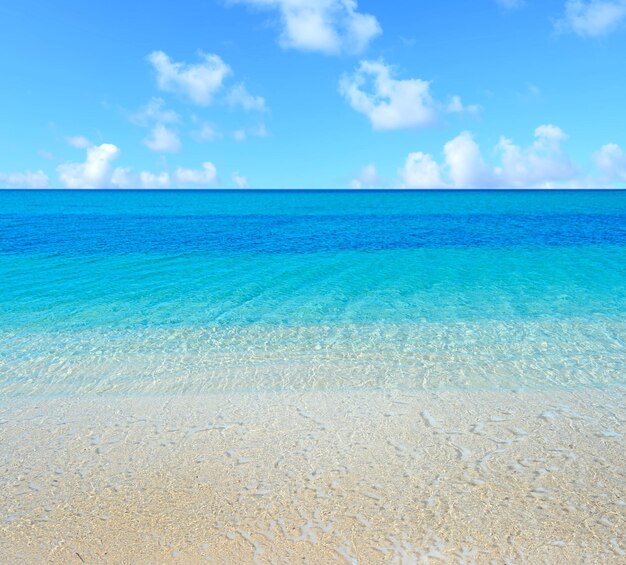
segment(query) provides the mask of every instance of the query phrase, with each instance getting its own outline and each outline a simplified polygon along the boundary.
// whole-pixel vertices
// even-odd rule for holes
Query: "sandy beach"
[[[1,506],[0,553],[5,563],[362,563],[622,563],[626,555],[624,484],[624,390],[617,387],[602,391],[583,388],[565,392],[452,392],[332,393],[220,394],[195,397],[133,397],[13,401],[0,409]]]

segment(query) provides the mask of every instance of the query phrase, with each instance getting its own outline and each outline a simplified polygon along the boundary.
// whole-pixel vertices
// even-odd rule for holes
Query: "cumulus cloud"
[[[435,161],[431,155],[420,152],[413,152],[408,155],[403,168],[400,173],[403,188],[443,188],[447,186],[441,178],[441,172],[439,164]]]
[[[0,188],[19,189],[26,189],[49,188],[49,178],[42,170],[33,172],[29,171],[6,173],[0,173]]]
[[[350,188],[358,189],[369,188],[379,188],[382,186],[383,182],[379,176],[376,166],[373,164],[369,164],[362,168],[358,175],[353,179],[349,183]]]
[[[430,83],[420,79],[397,80],[393,78],[392,69],[382,62],[372,61],[362,61],[355,73],[343,77],[340,82],[340,91],[349,103],[353,109],[367,116],[375,130],[385,130],[424,126],[433,123],[436,118],[435,104],[430,92]]]
[[[216,167],[210,162],[203,163],[200,169],[178,168],[172,176],[166,171],[157,172],[141,171],[136,173],[129,167],[114,167],[113,163],[120,155],[120,149],[112,144],[104,144],[87,148],[86,161],[79,163],[67,163],[60,165],[57,169],[59,180],[63,187],[76,189],[83,188],[93,189],[116,188],[179,188],[194,186],[212,187],[217,185],[219,181]]]
[[[339,88],[340,92],[354,110],[363,114],[369,119],[375,130],[389,130],[422,127],[433,124],[436,120],[439,112],[445,110],[451,112],[478,111],[478,106],[464,106],[459,96],[454,96],[447,106],[438,103],[433,97],[430,91],[430,82],[420,79],[395,79],[392,67],[381,61],[373,61],[363,60],[354,73],[341,77]]]
[[[143,171],[139,173],[139,182],[137,185],[141,188],[147,188],[160,189],[169,188],[171,184],[170,176],[168,172],[154,173],[147,171]]]
[[[599,151],[594,154],[594,159],[598,168],[606,180],[610,181],[619,181],[626,182],[626,153],[621,147],[616,144],[605,144]]]
[[[178,168],[175,173],[174,177],[178,186],[191,186],[193,185],[207,187],[211,187],[217,185],[218,181],[217,170],[213,164],[209,162],[202,163],[201,169],[192,169]]]
[[[152,151],[160,153],[176,153],[180,150],[182,145],[180,139],[176,133],[162,124],[157,124],[151,131],[150,135],[144,140],[144,144]]]
[[[181,94],[192,102],[201,106],[207,106],[211,104],[216,93],[222,88],[224,80],[231,72],[230,68],[218,55],[212,54],[200,53],[201,62],[194,64],[173,61],[164,51],[154,51],[147,58],[153,67],[156,73],[158,87],[163,91]]]
[[[490,164],[484,158],[480,147],[470,132],[464,132],[444,145],[444,161],[440,163],[430,154],[418,152],[410,154],[400,172],[401,186],[408,188],[545,188],[587,185],[589,181],[584,179],[563,150],[562,143],[568,138],[561,129],[553,125],[542,125],[535,130],[535,140],[529,147],[522,147],[503,136],[495,148],[497,164]]]
[[[249,184],[248,180],[245,176],[241,176],[239,172],[233,172],[232,176],[232,180],[236,187],[240,189],[244,189],[249,188]]]
[[[586,38],[604,36],[618,29],[626,19],[626,0],[567,0],[565,7],[565,13],[561,19],[556,22],[556,30],[563,32],[570,32]]]
[[[493,182],[491,178],[491,174],[483,159],[480,148],[472,136],[469,132],[464,132],[444,145],[444,150],[445,160],[449,170],[449,176],[453,187],[459,188],[472,187],[491,186]]]
[[[250,94],[244,84],[242,83],[234,86],[227,95],[226,100],[229,105],[234,107],[238,106],[247,111],[255,110],[260,111],[266,110],[266,103],[264,98],[259,96],[254,96]]]
[[[158,173],[154,173],[147,171],[143,171],[135,175],[130,167],[118,167],[112,171],[111,177],[108,188],[132,189],[132,188],[155,189],[161,189],[170,188],[172,184],[169,173],[165,172]]]
[[[58,176],[63,185],[67,188],[84,188],[89,189],[106,188],[110,186],[113,172],[112,163],[118,157],[120,152],[118,147],[112,144],[104,144],[97,146],[92,146],[87,149],[87,156],[85,162],[81,163],[68,163],[60,165],[57,169]]]
[[[559,127],[552,125],[542,125],[535,130],[535,140],[531,146],[525,149],[520,148],[509,139],[502,136],[496,150],[501,154],[501,166],[496,169],[496,183],[509,187],[544,186],[549,187],[559,182],[565,182],[574,178],[578,175],[578,171],[569,158],[564,152],[561,145],[567,138],[565,134]]]
[[[372,15],[359,12],[357,0],[231,0],[231,3],[246,4],[257,8],[277,10],[280,15],[282,31],[278,42],[283,48],[319,52],[327,54],[352,53],[362,52],[376,36],[383,32],[376,18]]]

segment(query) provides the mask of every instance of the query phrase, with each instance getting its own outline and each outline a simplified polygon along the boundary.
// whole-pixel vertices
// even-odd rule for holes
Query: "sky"
[[[0,0],[0,188],[626,188],[626,0],[155,0],[151,2],[62,0]]]

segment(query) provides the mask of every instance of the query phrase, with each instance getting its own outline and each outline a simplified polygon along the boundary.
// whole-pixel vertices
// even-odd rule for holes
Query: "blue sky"
[[[116,0],[106,2],[18,0],[0,3],[0,74],[0,187],[132,188],[167,187],[335,188],[594,187],[624,187],[626,176],[626,0],[277,0],[155,0],[149,4]]]

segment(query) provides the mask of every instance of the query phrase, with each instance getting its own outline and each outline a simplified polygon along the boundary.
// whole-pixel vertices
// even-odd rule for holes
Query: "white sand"
[[[339,563],[626,563],[624,480],[626,396],[621,388],[602,391],[582,388],[574,392],[464,393],[344,393],[227,394],[196,397],[100,398],[78,400],[6,401],[0,408],[0,563],[9,563]]]

